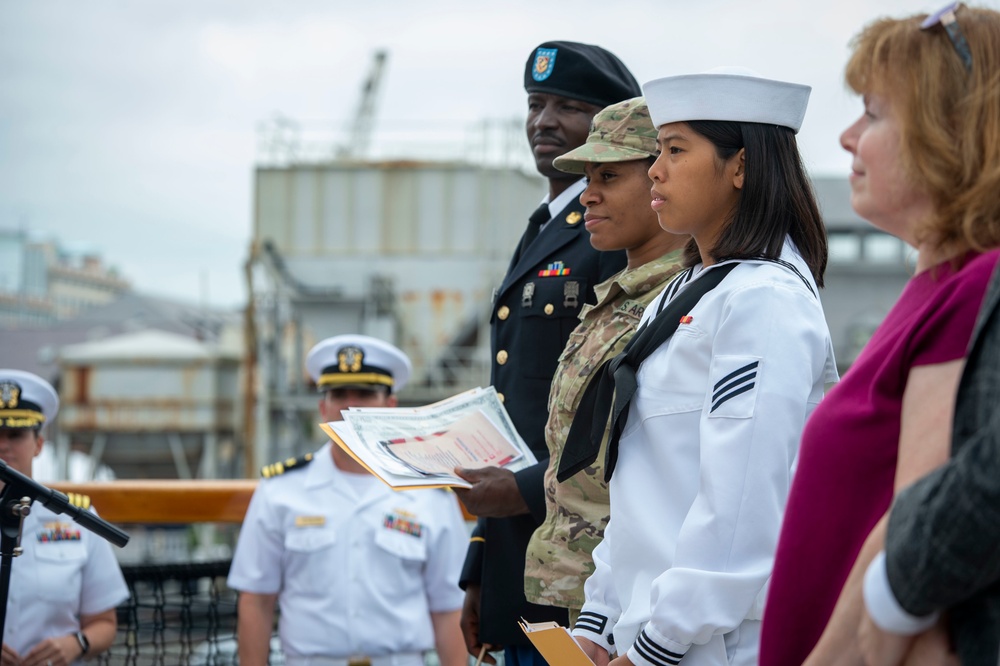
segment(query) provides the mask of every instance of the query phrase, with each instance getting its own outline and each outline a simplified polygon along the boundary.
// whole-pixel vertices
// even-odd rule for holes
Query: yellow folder
[[[576,642],[567,628],[561,626],[555,622],[528,623],[522,619],[519,624],[530,641],[541,654],[550,666],[594,666],[593,662]]]

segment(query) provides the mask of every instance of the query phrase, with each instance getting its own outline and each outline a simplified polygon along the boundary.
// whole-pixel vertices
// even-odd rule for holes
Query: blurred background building
[[[106,267],[98,253],[91,251],[75,252],[63,247],[54,239],[34,239],[24,230],[0,230],[0,325],[9,326],[43,324],[69,319],[92,306],[110,303],[130,290],[130,284],[112,268]]]

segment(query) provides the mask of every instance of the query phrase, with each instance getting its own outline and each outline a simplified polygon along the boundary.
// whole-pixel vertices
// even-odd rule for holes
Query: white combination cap
[[[332,337],[321,341],[311,349],[306,358],[306,369],[321,391],[336,388],[353,388],[370,389],[380,386],[388,386],[392,392],[398,392],[406,385],[412,372],[412,365],[406,354],[396,347],[379,339],[364,335],[351,334]]]
[[[652,80],[641,86],[655,127],[670,123],[701,120],[763,123],[788,127],[797,133],[802,124],[811,90],[809,86],[763,78],[752,69],[741,67],[720,67],[698,74],[668,77]]]
[[[59,399],[55,390],[47,381],[32,373],[11,369],[0,369],[0,428],[13,429],[36,428],[51,420],[56,416],[59,406]]]

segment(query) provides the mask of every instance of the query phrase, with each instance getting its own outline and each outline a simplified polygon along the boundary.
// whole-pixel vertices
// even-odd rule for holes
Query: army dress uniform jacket
[[[64,516],[53,512],[39,502],[33,502],[30,513],[24,520],[21,544],[24,550],[23,556],[13,559],[3,640],[24,658],[30,649],[45,639],[73,634],[80,630],[80,616],[100,613],[116,607],[129,598],[129,591],[111,546],[107,541]],[[75,664],[84,664],[81,658]]]
[[[468,533],[455,496],[442,490],[394,491],[373,476],[346,473],[334,466],[329,443],[315,453],[311,464],[262,481],[254,494],[244,520],[228,580],[230,588],[261,594],[277,594],[280,608],[279,633],[286,660],[309,658],[346,658],[356,654],[371,657],[418,654],[435,648],[431,613],[460,610],[464,598],[457,582]]]
[[[549,391],[558,360],[585,303],[595,303],[594,287],[626,267],[625,252],[599,252],[593,248],[583,222],[584,207],[578,201],[584,187],[582,179],[550,204],[550,211],[560,207],[524,253],[514,256],[493,302],[491,320],[492,384],[498,391],[517,431],[539,460],[538,464],[516,473],[517,484],[531,513],[509,518],[482,518],[476,523],[462,575],[462,584],[480,584],[480,641],[508,646],[529,644],[516,622],[521,617],[531,622],[553,620],[566,624],[566,610],[527,603],[523,592],[526,547],[532,534],[545,518],[543,479],[549,454],[544,437]]]
[[[594,551],[595,572],[585,583],[586,602],[573,632],[627,656],[638,666],[756,664],[764,600],[801,433],[806,419],[823,397],[825,385],[838,379],[830,335],[815,284],[805,263],[788,241],[781,256],[786,265],[764,260],[743,260],[683,318],[675,333],[640,364],[636,375],[638,388],[630,404],[609,486],[612,512],[603,540]],[[662,303],[713,270],[699,265],[680,274],[646,310],[644,320],[656,315]]]

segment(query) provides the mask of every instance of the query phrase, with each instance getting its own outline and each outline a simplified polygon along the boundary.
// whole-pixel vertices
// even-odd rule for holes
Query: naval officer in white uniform
[[[111,547],[107,541],[72,521],[67,516],[54,513],[39,502],[34,502],[23,523],[21,542],[23,554],[12,561],[2,646],[3,666],[66,666],[100,654],[113,644],[117,628],[116,607],[129,598],[129,592]],[[50,384],[34,374],[17,370],[1,369],[0,374],[0,458],[11,468],[28,477],[32,476],[32,461],[43,449],[42,428],[56,416],[59,404],[58,396]],[[75,505],[89,508],[89,497],[74,495],[69,498]]]
[[[425,653],[436,648],[442,666],[465,666],[467,657],[458,622],[464,596],[458,585],[468,534],[455,495],[442,490],[393,491],[334,444],[328,443],[318,451],[298,459],[266,467],[243,524],[227,583],[240,591],[238,635],[241,666],[261,666],[266,664],[276,602],[280,608],[279,635],[288,666],[423,666]],[[396,407],[396,392],[405,385],[412,371],[409,359],[398,349],[378,339],[359,335],[343,335],[323,340],[309,352],[306,368],[322,393],[318,408],[324,421],[341,420],[340,411],[349,407]]]

